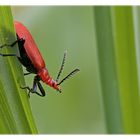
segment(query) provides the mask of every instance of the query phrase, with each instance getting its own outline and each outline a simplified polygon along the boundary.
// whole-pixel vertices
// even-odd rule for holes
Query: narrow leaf
[[[0,133],[5,133],[10,134],[8,133],[15,134],[13,133],[20,134],[27,134],[37,133],[37,131],[33,118],[30,106],[28,97],[25,91],[25,90],[20,89],[20,86],[25,85],[22,68],[21,65],[16,57],[4,57],[0,56]],[[1,16],[0,25],[0,45],[13,43],[16,39],[13,22],[13,20],[10,7],[0,6],[0,18]],[[18,49],[17,45],[12,48],[6,48],[6,47],[0,50],[0,53],[4,53],[9,54],[13,53],[18,55]]]

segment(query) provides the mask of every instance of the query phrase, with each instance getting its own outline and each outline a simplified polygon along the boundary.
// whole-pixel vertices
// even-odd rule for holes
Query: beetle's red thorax
[[[49,74],[47,69],[45,68],[39,70],[37,75],[39,75],[39,76],[43,82],[48,83],[50,83],[48,82],[52,79]]]
[[[16,32],[19,37],[20,38],[21,38],[25,39],[25,43],[23,47],[25,48],[27,54],[35,68],[38,70],[42,68],[45,68],[45,63],[41,54],[35,42],[27,28],[21,23],[17,21],[13,22],[15,23],[15,26]]]

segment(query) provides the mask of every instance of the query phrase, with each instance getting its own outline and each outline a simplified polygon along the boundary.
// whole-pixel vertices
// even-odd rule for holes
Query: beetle
[[[5,44],[0,46],[1,50],[4,47],[14,47],[17,43],[18,45],[18,47],[20,55],[19,57],[17,54],[6,54],[0,53],[0,55],[4,57],[9,56],[16,56],[22,65],[26,68],[27,71],[28,72],[23,75],[35,74],[32,88],[28,87],[30,86],[21,87],[22,89],[26,89],[30,92],[28,92],[29,97],[30,97],[30,93],[34,93],[42,97],[45,96],[45,91],[42,86],[40,82],[41,81],[42,81],[46,84],[55,89],[61,93],[61,90],[60,85],[67,79],[79,71],[79,69],[75,69],[59,82],[58,81],[63,69],[66,57],[67,52],[65,51],[62,63],[57,77],[55,81],[50,75],[47,68],[46,67],[44,60],[31,34],[27,28],[20,22],[19,21],[15,21],[14,23],[15,29],[16,30],[17,40],[15,41],[11,44]],[[41,93],[37,92],[37,87],[38,87]]]

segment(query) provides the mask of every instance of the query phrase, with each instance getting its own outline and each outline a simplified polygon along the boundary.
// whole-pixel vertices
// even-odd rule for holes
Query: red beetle
[[[58,91],[61,92],[60,85],[63,81],[67,79],[74,74],[80,70],[78,69],[76,69],[74,70],[58,83],[59,78],[61,73],[63,69],[66,56],[66,52],[65,51],[61,67],[57,77],[55,81],[50,75],[45,65],[44,59],[43,58],[32,36],[27,28],[21,23],[17,21],[14,22],[17,36],[17,40],[14,43],[10,44],[5,44],[1,46],[0,47],[1,48],[5,47],[6,46],[12,47],[15,46],[16,43],[18,43],[19,53],[20,51],[20,57],[15,54],[4,54],[0,53],[1,56],[16,56],[22,64],[24,66],[25,66],[28,73],[23,74],[26,75],[33,73],[37,75],[34,78],[33,87],[31,88],[27,87],[29,86],[23,87],[20,88],[24,89],[28,89],[29,91],[28,95],[30,95],[30,93],[35,93],[40,96],[45,96],[45,92],[40,82],[40,80],[52,87]],[[37,92],[37,85],[39,89],[41,93],[41,94]]]

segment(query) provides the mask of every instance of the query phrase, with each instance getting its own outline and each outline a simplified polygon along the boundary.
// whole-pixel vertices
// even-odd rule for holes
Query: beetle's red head
[[[52,78],[51,82],[51,86],[55,89],[61,93],[61,89],[59,84],[58,86],[58,83],[54,80]]]
[[[43,69],[41,69],[38,73],[39,78],[40,77],[42,81],[51,87],[55,89],[60,92],[61,92],[61,91],[60,87],[56,81],[52,79],[52,78],[49,74],[47,69],[45,68]]]

